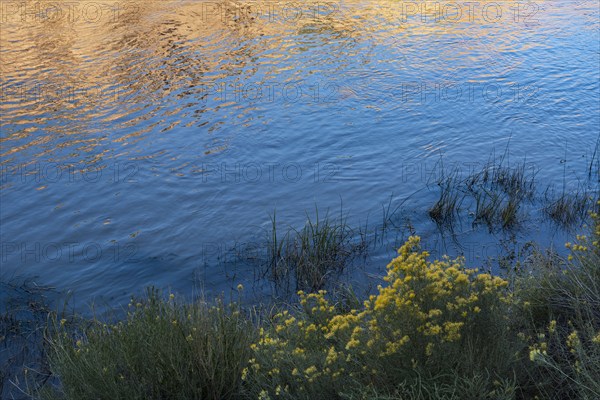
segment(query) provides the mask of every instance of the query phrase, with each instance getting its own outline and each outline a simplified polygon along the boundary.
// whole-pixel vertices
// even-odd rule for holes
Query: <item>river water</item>
[[[448,236],[429,218],[428,209],[439,197],[438,178],[452,169],[466,174],[501,156],[504,163],[523,163],[534,172],[539,194],[548,186],[563,190],[597,190],[597,179],[588,177],[597,168],[600,121],[600,60],[599,9],[597,1],[408,2],[383,0],[330,2],[114,1],[40,2],[1,0],[1,151],[0,237],[3,278],[34,276],[38,284],[74,291],[78,303],[117,304],[151,284],[190,295],[198,286],[210,294],[227,292],[241,282],[261,296],[269,292],[248,252],[262,253],[273,210],[282,226],[300,228],[315,209],[337,215],[341,204],[351,226],[378,226],[389,203],[398,231],[374,245],[360,268],[368,278],[382,273],[396,246],[410,233],[419,234],[438,253],[465,254],[468,264],[480,263],[508,237],[521,243],[534,239],[544,246],[560,246],[573,232],[559,229],[539,216],[541,205],[531,205],[518,232],[493,231],[464,222]]]

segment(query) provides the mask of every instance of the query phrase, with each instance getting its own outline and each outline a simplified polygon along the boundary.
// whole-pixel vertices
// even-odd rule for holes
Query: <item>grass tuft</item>
[[[46,388],[40,395],[44,398],[53,399],[76,400],[100,398],[117,399],[231,399],[239,396],[241,388],[241,372],[250,356],[250,344],[253,340],[253,327],[235,305],[226,306],[219,300],[213,305],[202,302],[183,304],[173,298],[164,299],[156,289],[149,289],[146,298],[132,299],[125,320],[112,324],[98,319],[82,320],[70,326],[56,316],[50,318],[48,338],[50,364],[54,373],[60,378],[61,384],[58,388]]]
[[[275,214],[271,218],[272,228],[268,235],[268,242],[269,256],[268,269],[274,282],[294,285],[297,290],[315,291],[324,288],[331,274],[338,274],[344,271],[356,250],[365,246],[351,244],[352,231],[349,227],[345,218],[341,212],[339,218],[330,218],[328,212],[324,217],[320,217],[317,209],[314,220],[307,215],[307,221],[304,227],[299,230],[289,229],[283,235],[279,234]]]
[[[460,184],[455,173],[450,175],[451,176],[442,177],[438,183],[440,190],[440,195],[437,201],[429,210],[429,216],[438,226],[452,229],[455,219],[458,215],[459,211],[460,202],[462,195],[458,189]]]
[[[578,190],[572,193],[567,193],[563,190],[561,194],[557,196],[551,194],[549,188],[545,194],[545,205],[543,209],[545,214],[553,221],[557,224],[564,227],[572,226],[584,220],[588,211],[589,211],[594,203],[591,196],[585,188],[579,187]]]
[[[455,222],[460,218],[461,206],[466,203],[467,208],[472,208],[473,225],[484,223],[491,232],[497,227],[502,229],[509,230],[518,226],[522,204],[526,201],[533,202],[535,193],[535,171],[527,169],[524,162],[511,167],[493,163],[489,163],[479,171],[473,173],[466,177],[460,177],[457,170],[448,175],[442,173],[442,178],[437,182],[440,189],[440,195],[437,201],[429,210],[429,216],[438,226],[452,230]]]

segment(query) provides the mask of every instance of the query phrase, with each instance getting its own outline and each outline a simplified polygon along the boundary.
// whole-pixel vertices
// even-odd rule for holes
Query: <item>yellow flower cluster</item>
[[[596,212],[590,212],[589,214],[593,222],[593,227],[590,237],[586,235],[576,235],[576,243],[566,242],[565,247],[571,251],[571,253],[568,257],[569,261],[573,260],[574,256],[578,253],[585,253],[591,250],[600,251],[600,215]],[[596,204],[600,210],[600,199]]]
[[[464,269],[464,259],[451,260],[447,257],[431,262],[427,261],[428,253],[420,250],[420,239],[412,236],[399,251],[399,256],[388,265],[388,273],[385,279],[391,285],[380,289],[378,296],[373,296],[365,305],[372,315],[380,328],[372,333],[384,343],[385,351],[380,355],[390,355],[397,352],[400,348],[399,344],[407,343],[409,338],[426,349],[426,355],[433,354],[433,349],[443,343],[460,341],[463,328],[475,322],[482,309],[495,303],[507,301],[505,290],[508,284],[506,280],[486,274],[480,274],[474,269]],[[402,321],[404,326],[398,326],[398,321]]]
[[[419,249],[419,237],[411,237],[399,250],[399,255],[387,266],[386,287],[379,287],[378,294],[370,296],[361,309],[341,312],[329,302],[325,291],[307,294],[303,292],[298,293],[303,311],[293,316],[286,310],[273,317],[273,329],[261,330],[259,339],[253,346],[256,356],[250,363],[250,371],[275,370],[264,387],[288,387],[291,392],[308,392],[317,386],[314,382],[321,382],[323,386],[335,391],[337,379],[344,375],[368,382],[387,373],[379,361],[386,359],[410,368],[421,363],[427,363],[431,357],[444,357],[445,347],[452,346],[458,350],[465,330],[470,329],[493,308],[505,304],[508,300],[506,280],[464,268],[464,259],[427,261],[428,253]],[[272,398],[279,394],[268,393]]]
[[[577,349],[580,345],[580,342],[578,332],[574,329],[568,336],[566,342],[568,347],[572,353],[575,353]]]

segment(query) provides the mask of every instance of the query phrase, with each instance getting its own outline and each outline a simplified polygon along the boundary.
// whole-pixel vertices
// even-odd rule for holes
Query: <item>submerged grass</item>
[[[473,218],[473,225],[484,224],[492,231],[497,227],[504,229],[511,229],[517,226],[519,221],[519,212],[524,201],[533,201],[535,192],[535,171],[527,168],[526,163],[522,163],[512,167],[490,162],[479,171],[473,173],[466,177],[461,177],[457,170],[448,175],[442,172],[442,178],[436,183],[440,188],[440,195],[437,201],[429,210],[429,216],[438,226],[452,230],[456,221],[460,219],[462,209],[470,210],[470,214]]]
[[[460,201],[463,196],[458,189],[459,185],[456,174],[451,174],[450,176],[444,177],[437,183],[440,188],[440,195],[437,201],[429,210],[429,216],[438,226],[452,229],[457,215],[458,217]]]
[[[442,171],[441,178],[436,182],[440,189],[439,198],[429,210],[429,217],[440,227],[454,232],[454,225],[465,217],[462,211],[467,211],[472,218],[473,226],[486,225],[490,232],[501,229],[510,231],[520,226],[520,223],[526,215],[526,205],[541,204],[542,215],[564,228],[569,228],[585,221],[588,211],[592,210],[597,199],[586,185],[580,183],[575,190],[567,191],[565,174],[562,192],[557,195],[552,187],[547,187],[539,196],[536,190],[536,170],[524,162],[510,166],[502,164],[504,157],[498,162],[492,161],[485,165],[480,170],[463,177],[456,170],[448,174]]]
[[[290,228],[282,234],[279,233],[275,212],[271,218],[271,229],[268,235],[268,250],[269,256],[268,271],[273,281],[281,285],[293,286],[297,290],[305,290],[314,291],[324,288],[331,274],[342,273],[354,254],[365,245],[351,243],[353,233],[347,223],[346,218],[340,210],[340,218],[330,218],[328,212],[321,218],[316,208],[314,220],[307,215],[307,221],[303,228],[298,230]]]
[[[474,192],[473,197],[475,198],[476,204],[474,214],[475,217],[473,223],[475,225],[481,222],[485,222],[490,230],[492,230],[502,203],[502,200],[497,193],[484,190]]]
[[[557,196],[549,189],[546,190],[544,197],[546,203],[543,210],[550,219],[559,225],[565,227],[571,226],[584,219],[587,213],[593,205],[593,199],[591,195],[585,188],[580,186],[577,190],[571,193],[567,193],[563,190],[561,194]]]
[[[48,369],[45,350],[43,344],[46,320],[50,307],[51,299],[54,295],[53,288],[37,285],[34,279],[26,279],[2,277],[0,281],[0,399],[23,398],[22,385],[30,368],[40,372],[36,377],[28,377],[31,386],[40,386],[46,382]]]

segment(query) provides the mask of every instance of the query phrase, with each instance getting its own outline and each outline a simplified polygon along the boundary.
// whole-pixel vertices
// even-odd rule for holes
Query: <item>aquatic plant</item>
[[[573,226],[576,223],[584,220],[587,212],[593,204],[592,196],[585,187],[579,186],[578,190],[571,192],[565,192],[564,190],[558,196],[548,188],[545,192],[544,196],[545,204],[543,210],[546,215],[553,221],[559,225],[565,227]]]
[[[437,184],[440,188],[440,194],[438,200],[429,210],[429,216],[441,228],[453,230],[454,225],[461,217],[461,211],[468,209],[473,217],[473,226],[484,222],[490,231],[498,227],[506,230],[515,228],[518,224],[520,217],[520,210],[524,201],[533,202],[535,193],[535,170],[528,168],[525,163],[520,163],[513,166],[505,166],[501,163],[490,162],[482,167],[480,171],[474,172],[465,177],[461,177],[457,170],[453,171],[449,174],[443,171]]]
[[[438,199],[434,205],[429,210],[429,216],[440,227],[452,229],[455,219],[458,215],[459,211],[460,201],[463,197],[458,189],[459,185],[456,175],[449,175],[451,176],[444,177],[437,183],[440,188],[440,194]]]
[[[324,217],[320,217],[316,208],[314,220],[307,214],[306,224],[299,230],[289,229],[283,235],[279,234],[275,212],[271,218],[271,229],[268,235],[267,243],[269,258],[267,265],[268,272],[274,282],[286,285],[294,285],[297,290],[301,289],[311,291],[319,290],[325,286],[330,275],[343,272],[355,251],[365,246],[351,244],[352,233],[342,212],[338,219],[330,218],[328,212]]]

